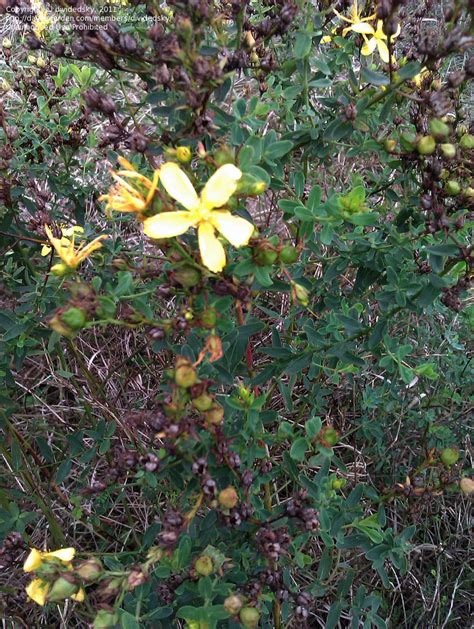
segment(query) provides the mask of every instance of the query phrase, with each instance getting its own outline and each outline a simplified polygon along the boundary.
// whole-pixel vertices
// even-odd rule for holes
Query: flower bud
[[[267,188],[267,183],[263,181],[257,181],[251,185],[249,190],[249,194],[254,195],[259,195],[263,193]]]
[[[241,609],[239,614],[239,618],[242,624],[245,629],[257,629],[259,623],[260,617],[260,613],[256,608],[247,606]]]
[[[75,570],[75,574],[79,576],[83,581],[88,582],[93,582],[97,580],[102,574],[104,569],[102,564],[100,560],[95,558],[90,558],[80,563]]]
[[[48,593],[47,600],[53,602],[60,602],[67,598],[69,598],[79,590],[79,584],[75,582],[74,576],[70,575],[64,575],[56,579]]]
[[[191,160],[192,156],[192,153],[190,148],[186,146],[181,146],[176,149],[176,156],[178,160],[182,163],[187,163]]]
[[[247,48],[251,49],[255,47],[256,43],[255,39],[252,34],[251,31],[246,31],[244,40]]]
[[[37,59],[34,55],[28,55],[27,58],[28,62],[33,65],[36,65]]]
[[[464,495],[469,496],[473,494],[474,494],[474,480],[466,477],[461,479],[459,484],[461,490]]]
[[[198,557],[194,565],[194,569],[197,574],[201,576],[208,576],[214,572],[214,565],[211,557],[205,555],[201,555],[203,556]]]
[[[347,480],[342,478],[337,478],[332,480],[331,487],[333,490],[337,491],[341,489],[347,484]]]
[[[309,294],[306,288],[301,285],[296,283],[297,282],[292,282],[292,285],[294,298],[297,302],[306,307],[309,303]]]
[[[282,248],[279,253],[279,258],[282,263],[287,264],[292,264],[298,260],[299,256],[299,250],[294,246],[290,244],[285,244]]]
[[[411,132],[404,132],[400,137],[400,142],[401,148],[405,151],[411,151],[415,150],[417,143],[417,139],[415,133]]]
[[[87,320],[86,313],[81,309],[77,307],[69,307],[66,311],[62,313],[61,318],[62,322],[67,326],[73,330],[78,330],[83,328]]]
[[[469,199],[474,199],[474,189],[473,187],[469,187],[464,190],[464,195]]]
[[[456,155],[456,148],[454,144],[446,143],[440,145],[441,152],[443,156],[447,159],[451,159],[455,157]]]
[[[441,140],[445,139],[449,136],[450,132],[450,128],[446,123],[439,119],[432,119],[429,123],[429,128],[430,132],[437,140]]]
[[[338,443],[339,437],[339,433],[334,427],[330,426],[326,426],[320,431],[319,436],[320,441],[323,446],[328,447],[332,447]]]
[[[211,409],[205,412],[205,420],[210,424],[217,425],[222,423],[224,416],[224,409],[219,403],[214,403]]]
[[[468,133],[468,128],[465,124],[461,124],[457,126],[456,130],[456,134],[458,138],[460,138],[464,135]]]
[[[2,90],[4,92],[8,92],[11,88],[11,86],[6,79],[1,79],[0,82],[0,90]]]
[[[192,386],[196,383],[198,379],[197,374],[195,369],[192,365],[190,361],[183,357],[178,357],[176,362],[175,377],[175,382],[179,387],[188,388]]]
[[[210,395],[206,393],[202,393],[201,395],[191,401],[193,405],[199,412],[204,412],[210,410],[213,405],[213,399]]]
[[[175,270],[172,274],[172,279],[186,288],[191,288],[199,284],[201,280],[201,274],[198,269],[189,265],[183,265]]]
[[[446,192],[449,196],[455,196],[459,194],[461,190],[461,187],[458,181],[454,180],[448,180],[445,185],[444,188]]]
[[[460,138],[459,143],[461,150],[466,151],[474,149],[474,135],[466,133]]]
[[[431,134],[427,136],[424,136],[419,139],[417,145],[417,150],[420,155],[429,155],[433,154],[436,148],[436,143],[434,138]]]
[[[41,68],[45,68],[47,65],[47,63],[45,59],[41,57],[38,57],[36,61],[36,63],[37,67]]]
[[[100,609],[97,613],[94,620],[92,625],[93,629],[105,629],[116,626],[119,620],[118,615],[105,609]]]
[[[440,458],[443,464],[447,467],[449,467],[457,463],[460,457],[459,451],[456,448],[450,447],[443,449],[440,453]]]
[[[2,47],[5,49],[11,49],[12,47],[12,43],[10,39],[6,37],[4,37],[2,41]]]
[[[242,600],[239,596],[234,594],[229,596],[225,599],[223,604],[225,609],[229,614],[233,615],[237,615],[242,608],[243,604]]]
[[[234,487],[230,486],[220,492],[218,496],[218,501],[221,507],[229,510],[233,508],[237,505],[239,501],[239,497]]]

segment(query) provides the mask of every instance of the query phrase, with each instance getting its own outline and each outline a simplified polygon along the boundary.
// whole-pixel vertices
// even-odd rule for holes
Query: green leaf
[[[312,45],[312,39],[311,35],[305,32],[296,32],[295,42],[294,55],[296,59],[302,59],[308,56],[311,51]]]
[[[300,461],[304,460],[306,452],[309,446],[306,438],[302,437],[295,440],[292,445],[290,451],[290,457],[295,460]]]
[[[277,159],[283,156],[289,152],[293,147],[293,142],[286,140],[281,140],[272,143],[267,147],[265,149],[265,157],[271,160]]]

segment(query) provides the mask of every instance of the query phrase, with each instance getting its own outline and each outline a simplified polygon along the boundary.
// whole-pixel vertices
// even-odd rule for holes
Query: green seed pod
[[[201,280],[201,274],[199,270],[189,265],[183,265],[174,271],[172,275],[173,279],[184,287],[189,288],[193,287],[199,284]]]
[[[221,507],[225,509],[232,509],[237,505],[239,501],[239,497],[234,487],[230,486],[220,492],[218,496],[218,501]]]
[[[202,326],[209,329],[215,327],[217,320],[217,314],[215,308],[208,308],[200,314],[200,321]]]
[[[458,181],[454,180],[448,180],[445,185],[445,189],[446,193],[450,196],[455,196],[459,194],[461,190],[461,187]]]
[[[106,629],[111,627],[115,627],[119,622],[118,615],[112,612],[110,612],[104,609],[100,609],[97,613],[93,622],[93,629]]]
[[[67,326],[73,330],[77,330],[82,329],[87,321],[87,317],[85,312],[81,309],[77,307],[70,307],[61,315],[61,319]]]
[[[196,573],[202,576],[208,576],[214,572],[214,565],[210,556],[203,555],[196,559],[194,566],[194,569]]]
[[[193,405],[199,412],[205,412],[212,408],[213,404],[213,399],[210,395],[206,393],[202,393],[201,395],[191,401]]]
[[[460,138],[459,143],[460,148],[464,151],[468,151],[474,149],[474,135],[466,133]]]
[[[219,403],[214,403],[212,407],[207,411],[205,413],[205,417],[206,421],[210,424],[217,425],[222,423],[224,416],[224,409]]]
[[[463,192],[465,196],[469,199],[474,199],[474,188],[471,187],[467,187]]]
[[[242,608],[243,604],[242,600],[239,596],[234,594],[229,596],[225,599],[223,604],[226,611],[232,615],[237,615]]]
[[[393,139],[386,139],[384,143],[384,147],[387,153],[394,153],[396,149],[397,145],[397,141]]]
[[[450,127],[446,123],[439,119],[434,119],[430,121],[429,126],[430,133],[438,140],[442,140],[447,138],[450,133]]]
[[[319,434],[320,440],[324,446],[331,447],[337,444],[339,440],[339,434],[337,430],[331,426],[327,426],[321,430]]]
[[[453,159],[456,155],[456,148],[454,144],[447,143],[445,144],[441,144],[440,147],[441,152],[443,156],[447,159]]]
[[[78,583],[75,582],[73,577],[66,578],[65,576],[61,576],[54,582],[47,596],[47,600],[53,602],[60,602],[70,597],[78,591],[79,587]]]
[[[104,569],[102,564],[100,560],[95,558],[90,558],[80,563],[78,567],[75,570],[75,574],[79,576],[83,581],[89,582],[93,582],[97,580],[103,573]]]
[[[341,489],[347,484],[347,479],[338,478],[332,480],[331,486],[333,490],[337,491]]]
[[[450,467],[458,462],[460,455],[457,449],[452,447],[448,447],[443,449],[440,453],[440,458],[442,462],[446,467]]]
[[[182,357],[178,357],[176,363],[176,367],[174,377],[176,385],[183,388],[188,388],[194,385],[198,381],[198,377],[195,369],[192,365],[190,361]]]
[[[266,243],[261,243],[254,251],[254,259],[256,263],[260,266],[271,266],[277,260],[278,256],[278,252],[270,245]]]
[[[436,143],[434,138],[431,134],[427,136],[424,136],[419,139],[417,145],[417,150],[420,155],[429,155],[433,154],[436,148]]]
[[[411,132],[404,132],[400,137],[400,144],[401,148],[405,151],[410,152],[415,150],[417,145],[417,138],[415,133]]]
[[[291,264],[295,263],[298,259],[300,254],[298,249],[292,245],[288,244],[283,246],[279,253],[279,258],[282,263],[287,264]]]
[[[259,625],[260,615],[259,611],[254,607],[245,606],[241,609],[239,615],[240,620],[242,624],[245,629],[257,629],[258,625]]]

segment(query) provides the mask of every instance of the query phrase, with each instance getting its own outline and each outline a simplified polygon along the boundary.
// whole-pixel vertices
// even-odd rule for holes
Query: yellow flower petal
[[[243,218],[237,216],[233,216],[230,212],[224,211],[213,211],[210,218],[212,223],[227,240],[236,248],[243,246],[247,244],[254,230],[254,226],[250,222]]]
[[[44,606],[47,596],[49,589],[49,584],[41,579],[34,579],[26,588],[26,592],[29,598],[41,606]]]
[[[75,555],[75,549],[71,547],[68,548],[60,549],[55,551],[44,553],[43,557],[46,559],[51,558],[56,558],[62,561],[67,562],[71,562]]]
[[[215,235],[215,231],[214,228],[210,222],[201,222],[198,229],[199,248],[203,264],[212,271],[216,273],[222,271],[226,263],[226,257],[224,248]]]
[[[160,168],[159,179],[165,189],[170,196],[188,210],[196,210],[199,206],[199,199],[195,190],[191,182],[188,177],[178,165],[172,162],[167,162]]]
[[[31,572],[37,570],[41,566],[42,562],[43,554],[39,551],[35,549],[32,549],[26,559],[23,568],[24,572]]]
[[[390,56],[388,47],[387,46],[384,41],[377,39],[376,42],[380,56],[383,62],[385,63],[389,63]]]
[[[374,29],[370,24],[363,22],[359,22],[354,24],[349,28],[353,31],[357,33],[370,34],[374,34]]]
[[[52,251],[51,247],[47,245],[43,245],[41,251],[41,256],[48,256],[51,252]]]
[[[101,241],[108,238],[108,235],[100,235],[93,240],[89,243],[85,245],[81,245],[75,254],[75,264],[76,266],[89,256],[95,251],[102,247],[102,243]]]
[[[206,184],[201,194],[202,204],[209,209],[218,208],[226,204],[230,198],[235,192],[237,188],[237,183],[242,176],[242,172],[238,168],[231,164],[225,164],[218,169],[210,178]]]
[[[374,51],[377,45],[377,41],[374,36],[368,40],[366,40],[366,42],[362,48],[361,50],[361,54],[365,56],[367,56],[371,55]]]
[[[83,602],[85,598],[85,592],[84,588],[81,587],[75,594],[72,594],[70,598],[75,601],[78,602]]]
[[[187,211],[178,211],[176,212],[164,212],[148,218],[144,222],[144,233],[148,236],[155,239],[169,238],[180,235],[186,232],[194,223],[191,213]]]

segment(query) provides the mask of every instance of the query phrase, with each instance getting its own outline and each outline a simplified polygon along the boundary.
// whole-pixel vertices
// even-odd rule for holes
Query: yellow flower
[[[50,587],[49,583],[38,578],[33,580],[26,588],[26,592],[29,598],[39,605],[44,607]]]
[[[42,1],[43,0],[31,0],[31,6],[35,13],[36,14],[32,22],[32,29],[35,35],[40,39],[47,28],[52,22],[52,20]]]
[[[237,183],[242,175],[241,171],[232,164],[222,165],[209,179],[199,197],[188,177],[176,163],[167,162],[160,169],[160,182],[171,197],[186,209],[186,211],[165,212],[146,219],[144,223],[144,233],[154,239],[170,238],[181,235],[192,227],[197,228],[199,247],[203,264],[213,272],[220,272],[226,264],[225,249],[215,235],[217,229],[233,246],[238,248],[247,244],[253,232],[254,227],[249,221],[232,215],[229,211],[217,210],[225,205],[237,189]]]
[[[44,552],[36,549],[32,549],[26,559],[23,568],[24,572],[32,572],[40,568],[44,561],[47,561],[51,559],[58,559],[65,563],[71,562],[75,555],[75,549],[71,547],[49,552]]]
[[[100,196],[98,201],[107,201],[107,210],[113,210],[123,212],[128,212],[137,214],[137,218],[141,218],[142,213],[146,210],[153,198],[158,184],[159,170],[156,169],[152,180],[137,172],[134,166],[123,157],[119,157],[118,160],[123,169],[117,172],[111,171],[111,176],[118,182],[110,189],[109,194]],[[146,196],[137,188],[128,183],[124,178],[135,180],[144,186],[147,192]]]
[[[390,58],[389,48],[385,42],[388,40],[387,36],[383,30],[383,21],[378,19],[376,31],[371,26],[372,32],[372,36],[369,40],[364,34],[365,43],[360,52],[365,56],[371,55],[375,50],[377,48],[381,58],[384,63],[388,63]],[[398,26],[397,32],[392,35],[391,39],[396,38],[399,34],[401,29],[399,24]]]
[[[75,601],[78,602],[83,602],[85,599],[85,592],[84,588],[81,587],[75,594],[72,594],[70,598]]]
[[[345,17],[335,10],[334,13],[342,20],[351,24],[351,25],[343,30],[342,35],[345,37],[348,32],[352,31],[358,33],[372,34],[374,31],[373,27],[365,22],[372,21],[375,17],[375,14],[362,18],[359,12],[357,0],[354,0],[350,10],[350,14],[349,17]]]
[[[75,250],[74,241],[75,234],[71,234],[71,239],[55,238],[52,232],[48,225],[45,225],[45,231],[51,243],[57,254],[65,265],[72,270],[76,269],[78,265],[96,250],[102,247],[101,241],[107,238],[107,235],[102,235],[96,238],[88,244],[83,243]]]
[[[76,225],[69,227],[64,226],[60,225],[62,236],[61,241],[66,248],[69,244],[69,238],[74,234],[79,234],[84,232],[84,229],[80,226]],[[52,249],[49,245],[43,245],[41,251],[41,256],[47,256],[51,253]]]

